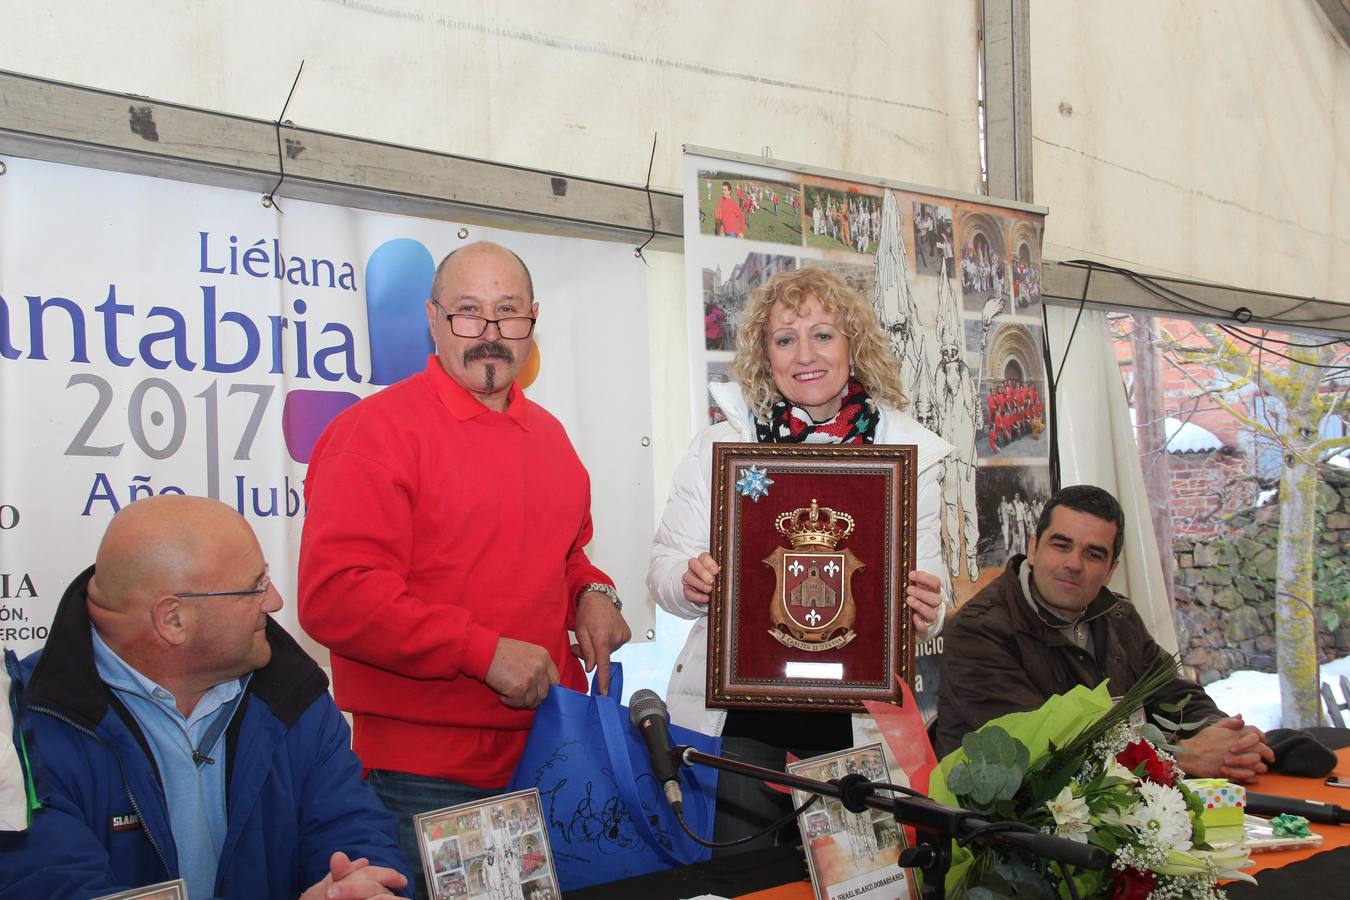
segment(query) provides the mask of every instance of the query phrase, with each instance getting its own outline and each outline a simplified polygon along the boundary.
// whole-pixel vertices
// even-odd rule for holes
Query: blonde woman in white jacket
[[[781,771],[789,750],[801,758],[854,745],[857,727],[842,713],[719,710],[706,707],[707,605],[719,569],[709,553],[710,491],[713,444],[723,441],[913,444],[918,448],[917,570],[911,573],[907,597],[917,634],[930,639],[942,628],[948,591],[941,574],[939,464],[954,448],[902,411],[908,404],[899,381],[899,364],[870,304],[826,269],[806,268],[777,274],[752,294],[737,334],[732,383],[709,385],[713,399],[727,419],[700,432],[675,472],[670,496],[654,541],[646,583],[667,612],[696,621],[679,656],[666,694],[672,722],[724,738],[724,755]],[[773,825],[791,810],[786,797],[753,780],[725,774],[719,779],[715,840],[746,838]],[[736,846],[733,853],[773,845],[774,833]],[[786,837],[791,838],[796,826],[789,823]]]

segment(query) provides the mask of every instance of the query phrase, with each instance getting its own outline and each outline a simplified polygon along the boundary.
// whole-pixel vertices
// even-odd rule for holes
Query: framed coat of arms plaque
[[[721,570],[709,603],[708,706],[730,708],[863,711],[862,700],[902,701],[895,675],[910,680],[913,661],[908,617],[904,600],[907,577],[915,565],[916,449],[913,445],[841,445],[726,443],[713,446],[711,550]]]

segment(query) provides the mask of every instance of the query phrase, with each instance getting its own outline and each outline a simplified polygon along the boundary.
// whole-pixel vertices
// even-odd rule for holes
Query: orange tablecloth
[[[1324,802],[1350,807],[1350,789],[1327,787],[1321,780],[1278,775],[1267,775],[1248,788],[1259,793],[1280,795]],[[1279,868],[1328,850],[1350,845],[1350,825],[1329,825],[1310,823],[1311,830],[1324,837],[1323,843],[1317,848],[1262,852],[1253,855],[1253,866],[1245,870],[1252,875],[1264,870]],[[1336,751],[1339,762],[1334,774],[1350,779],[1350,747]]]
[[[1350,806],[1350,789],[1327,787],[1321,780],[1279,775],[1266,775],[1249,788],[1259,793],[1280,795]],[[1350,825],[1326,825],[1311,823],[1312,830],[1324,837],[1323,843],[1318,848],[1265,852],[1252,855],[1254,865],[1245,871],[1255,874],[1263,870],[1280,868],[1322,852],[1350,845]],[[741,896],[741,900],[814,900],[814,892],[810,883],[803,881]],[[1334,773],[1350,779],[1350,747],[1336,751],[1339,763]]]

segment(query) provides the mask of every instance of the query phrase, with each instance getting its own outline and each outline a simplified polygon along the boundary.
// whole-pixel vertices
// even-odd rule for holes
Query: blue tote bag
[[[682,829],[650,767],[647,749],[618,697],[622,695],[622,668],[617,662],[612,665],[609,696],[598,695],[593,681],[589,695],[555,685],[536,712],[525,751],[506,790],[538,789],[560,887],[565,891],[708,860],[712,851],[694,842]],[[711,840],[718,771],[707,766],[683,766],[679,773],[686,821],[697,835]],[[671,746],[683,744],[719,756],[722,739],[670,725]]]

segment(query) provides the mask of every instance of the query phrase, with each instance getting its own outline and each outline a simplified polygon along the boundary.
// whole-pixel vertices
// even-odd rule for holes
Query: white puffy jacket
[[[654,540],[647,578],[648,587],[665,611],[685,619],[696,619],[673,671],[666,698],[672,722],[709,734],[721,734],[727,712],[705,706],[707,651],[707,605],[692,604],[683,597],[682,580],[690,559],[709,550],[711,468],[714,442],[756,442],[754,423],[739,386],[734,383],[711,383],[708,389],[727,420],[711,425],[698,434],[675,471],[670,496]],[[932,639],[940,630],[952,597],[940,547],[941,496],[938,465],[954,448],[903,412],[882,406],[875,440],[877,444],[916,444],[918,451],[916,562],[918,570],[938,574],[943,583],[944,605],[926,637]],[[855,716],[855,737],[862,739],[863,717]]]

